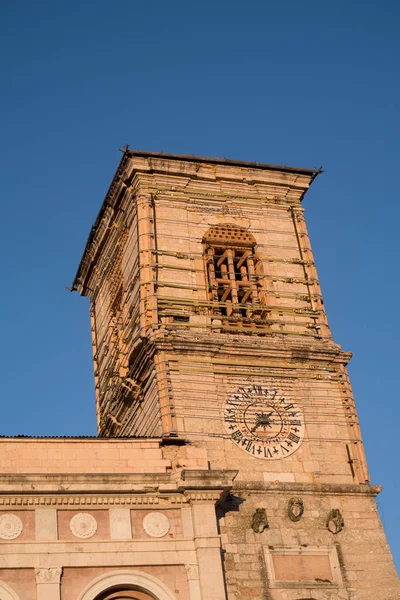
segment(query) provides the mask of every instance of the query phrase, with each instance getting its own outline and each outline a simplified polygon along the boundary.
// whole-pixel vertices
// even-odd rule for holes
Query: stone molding
[[[175,595],[160,581],[154,577],[146,573],[132,570],[123,570],[108,573],[97,578],[90,583],[77,598],[77,600],[95,600],[99,594],[118,586],[125,586],[129,588],[146,592],[153,596],[159,600],[176,600]]]
[[[197,549],[220,548],[220,537],[198,538],[194,540],[182,539],[172,539],[167,536],[163,538],[148,538],[144,540],[109,540],[105,542],[88,540],[87,542],[53,542],[46,544],[46,551],[42,544],[18,544],[14,545],[11,552],[4,552],[2,556],[2,569],[31,569],[31,574],[34,575],[34,568],[38,566],[39,559],[45,561],[56,558],[59,564],[69,568],[79,568],[83,566],[97,568],[104,568],[104,555],[107,554],[107,568],[111,570],[125,568],[139,569],[144,565],[165,567],[169,566],[190,564],[196,560],[195,555]]]
[[[36,584],[52,584],[56,583],[59,584],[61,579],[62,571],[62,567],[51,567],[47,568],[35,568]]]
[[[223,499],[232,488],[233,482],[238,473],[238,470],[183,470],[181,473],[181,480],[178,486],[183,493],[185,497],[190,504],[201,502],[211,502],[215,503]]]
[[[217,501],[230,489],[208,490],[189,490],[182,487],[181,492],[173,495],[161,494],[153,495],[128,495],[122,492],[114,496],[94,495],[85,494],[81,496],[71,495],[55,495],[51,494],[0,496],[0,507],[26,507],[47,506],[62,507],[68,506],[75,507],[79,506],[110,508],[117,506],[131,507],[144,506],[161,506],[166,508],[170,505],[183,505],[195,501]],[[382,487],[378,485],[364,484],[342,484],[320,483],[313,484],[289,482],[273,482],[252,481],[248,482],[238,482],[230,486],[232,493],[245,492],[252,494],[263,494],[267,492],[273,493],[334,495],[355,496],[360,495],[376,497],[381,491]],[[192,487],[188,482],[181,482],[183,486]]]
[[[224,470],[184,469],[181,472],[181,480],[179,484],[179,489],[186,488],[194,489],[201,488],[203,489],[230,488],[234,479],[235,479],[239,472],[238,470],[228,469]]]
[[[246,339],[242,336],[237,335],[227,340],[225,335],[213,333],[213,345],[220,347],[231,356],[236,355],[242,358],[247,356],[252,358],[256,356],[261,366],[262,360],[271,359],[277,362],[275,368],[279,368],[279,361],[286,363],[286,368],[291,365],[294,370],[310,371],[310,377],[318,371],[326,374],[325,368],[329,365],[333,374],[335,374],[335,365],[347,365],[353,353],[344,351],[334,343],[323,347],[313,341],[304,342],[296,340],[295,349],[297,353],[302,350],[307,351],[307,364],[294,359],[294,343],[287,343],[283,347],[281,339],[277,338],[276,341],[270,338]],[[172,352],[181,351],[191,351],[195,348],[196,353],[210,353],[209,340],[194,340],[182,335],[178,337],[159,337],[149,342],[155,346],[156,350]],[[320,368],[316,365],[311,363],[318,363]]]
[[[168,500],[172,504],[179,504],[186,503],[187,499],[182,495],[178,495],[170,498],[163,496],[128,496],[121,492],[119,497],[107,496],[95,496],[91,497],[87,495],[80,497],[71,495],[59,496],[48,495],[26,496],[6,496],[0,497],[0,506],[11,506],[15,507],[22,506],[29,506],[31,507],[40,506],[99,506],[103,508],[107,508],[115,506],[134,506],[159,505],[164,499],[168,504]],[[163,503],[163,506],[167,505]]]
[[[230,490],[238,470],[227,470],[183,469],[180,481],[173,480],[170,474],[130,474],[125,477],[111,474],[67,474],[63,476],[57,475],[29,475],[18,477],[0,474],[0,494],[0,506],[26,506],[35,507],[80,506],[110,508],[116,506],[153,506],[183,505],[189,501],[188,490],[196,494],[203,494],[203,500],[215,501]],[[37,492],[34,494],[30,493],[33,485]],[[5,494],[9,489],[12,494]],[[66,485],[69,491],[65,492]],[[213,496],[208,498],[209,493]]]
[[[148,190],[157,193],[157,197],[162,201],[168,201],[169,206],[180,207],[186,203],[188,212],[198,212],[198,210],[206,211],[210,215],[221,214],[221,204],[226,202],[227,197],[244,202],[248,202],[255,199],[254,195],[243,193],[237,191],[231,194],[221,193],[220,189],[216,188],[213,192],[206,192],[199,187],[195,188],[191,187],[189,191],[182,189],[176,190],[172,198],[170,192],[170,188],[159,185],[147,185]],[[301,206],[298,199],[289,198],[284,195],[278,194],[273,194],[271,187],[269,192],[257,196],[257,199],[268,205],[274,209],[283,211],[288,209],[288,207],[292,207],[300,211],[304,210]],[[240,218],[244,218],[254,210],[260,215],[261,210],[250,206],[242,209]],[[238,213],[234,209],[224,208],[224,214],[231,215],[237,217]],[[216,203],[216,206],[210,208],[210,198]],[[194,206],[193,204],[193,197],[196,198]],[[138,187],[140,190],[140,181]]]
[[[222,491],[202,490],[190,490],[184,492],[187,499],[191,504],[195,503],[204,502],[208,503],[211,502],[215,503],[221,499]]]
[[[362,495],[376,497],[382,490],[382,486],[374,484],[369,484],[365,483],[359,484],[312,483],[278,482],[247,481],[249,482],[236,482],[231,491],[233,494],[240,492],[247,492],[251,494],[264,494],[267,492],[272,492],[293,494],[332,495],[341,495],[345,496],[352,495]]]
[[[29,485],[34,484],[36,489],[40,489],[40,485],[46,485],[46,491],[50,492],[53,491],[62,492],[66,483],[68,483],[70,492],[81,492],[82,490],[95,492],[106,487],[108,493],[112,493],[116,490],[121,490],[138,492],[142,491],[155,490],[161,486],[167,484],[174,486],[175,482],[170,473],[122,473],[118,474],[105,472],[103,473],[89,473],[85,474],[69,472],[71,473],[42,473],[38,474],[32,473],[22,473],[16,474],[0,473],[0,485],[12,485],[12,489],[17,489],[24,486],[26,489]],[[110,449],[112,449],[115,439],[108,442],[108,438],[104,438],[102,444],[110,443]],[[12,437],[6,440],[0,440],[0,449],[2,441],[16,442]],[[28,440],[35,443],[41,440]],[[62,437],[56,441],[63,442]],[[121,439],[122,443],[127,440]],[[77,486],[75,489],[71,486]],[[64,441],[68,443],[68,439]]]

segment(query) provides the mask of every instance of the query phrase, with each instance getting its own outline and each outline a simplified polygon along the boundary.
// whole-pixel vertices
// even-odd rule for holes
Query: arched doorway
[[[169,588],[156,578],[144,572],[132,570],[121,570],[104,574],[94,580],[82,591],[77,600],[176,600],[176,598]]]
[[[110,592],[106,592],[98,596],[96,600],[154,600],[154,596],[151,596],[145,592],[132,590],[122,589],[118,591],[115,590]]]
[[[19,600],[19,596],[7,585],[3,582],[0,581],[0,600]]]

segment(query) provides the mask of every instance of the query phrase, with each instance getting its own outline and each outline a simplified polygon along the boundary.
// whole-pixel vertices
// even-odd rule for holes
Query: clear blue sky
[[[96,433],[87,299],[68,292],[90,229],[121,155],[117,149],[128,142],[132,148],[228,157],[325,169],[305,199],[306,215],[334,340],[355,353],[350,368],[373,483],[385,486],[378,502],[392,551],[400,565],[400,544],[398,512],[399,482],[399,274],[399,218],[398,182],[400,82],[399,77],[399,3],[394,1],[370,2],[254,1],[148,2],[92,0],[20,1],[3,0],[0,5],[2,235],[0,239],[2,263],[1,434],[75,435]]]

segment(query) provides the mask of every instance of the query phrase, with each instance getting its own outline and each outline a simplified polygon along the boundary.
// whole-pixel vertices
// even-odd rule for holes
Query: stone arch
[[[210,227],[203,237],[203,243],[215,246],[227,246],[252,247],[256,246],[256,241],[254,237],[246,228],[233,224],[219,224]]]
[[[164,584],[154,577],[146,573],[133,570],[122,570],[103,574],[94,580],[82,591],[77,600],[98,600],[98,597],[104,592],[109,592],[121,590],[134,590],[146,593],[155,600],[176,600],[176,598],[169,589]]]
[[[107,592],[98,596],[98,600],[152,600],[155,598],[146,593],[140,591],[134,590],[128,590],[127,591],[125,587],[123,590],[115,591],[115,588],[111,593]]]
[[[0,581],[0,600],[20,600],[19,596],[7,585],[4,582]]]

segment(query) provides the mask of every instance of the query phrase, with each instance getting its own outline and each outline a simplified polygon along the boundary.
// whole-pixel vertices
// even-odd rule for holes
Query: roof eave
[[[265,169],[288,172],[315,176],[324,171],[321,168],[317,169],[309,169],[283,165],[278,165],[266,163],[261,163],[250,161],[242,161],[226,158],[208,157],[193,155],[185,155],[160,152],[154,152],[138,150],[132,150],[126,149],[125,153],[130,156],[149,157],[167,159],[173,159],[192,162],[205,162],[217,164],[223,164],[237,166],[252,167],[258,169]]]

